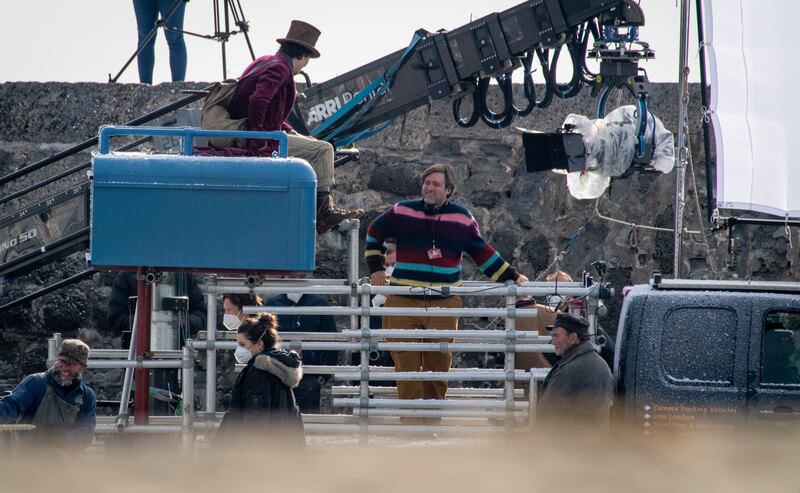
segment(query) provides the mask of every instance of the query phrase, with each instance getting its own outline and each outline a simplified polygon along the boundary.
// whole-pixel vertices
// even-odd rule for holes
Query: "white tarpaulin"
[[[800,193],[796,190],[800,182],[800,71],[793,39],[798,32],[800,14],[800,0],[704,0],[704,19],[706,40],[709,44],[709,77],[712,87],[711,115],[715,130],[717,161],[717,204],[719,208],[752,210],[780,216],[800,217]]]

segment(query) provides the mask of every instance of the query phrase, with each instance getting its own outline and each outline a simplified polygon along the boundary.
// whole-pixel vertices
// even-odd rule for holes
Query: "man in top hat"
[[[86,367],[89,355],[89,347],[79,339],[65,339],[60,346],[54,365],[47,371],[27,376],[8,396],[0,400],[0,424],[32,424],[37,426],[36,431],[27,433],[23,438],[31,438],[34,443],[44,443],[60,448],[83,449],[91,443],[96,423],[96,400],[94,392],[82,382],[81,376]]]
[[[344,220],[360,218],[364,213],[363,209],[347,210],[336,207],[330,191],[335,184],[334,171],[334,150],[332,144],[296,133],[286,120],[293,109],[296,94],[294,78],[308,63],[311,58],[318,58],[321,54],[315,47],[321,33],[317,28],[303,21],[293,20],[286,36],[276,40],[281,45],[277,54],[262,56],[251,63],[244,71],[228,109],[232,119],[248,118],[247,129],[253,131],[284,131],[288,133],[288,152],[290,156],[307,160],[317,175],[317,233],[322,234],[335,228]],[[251,140],[250,145],[258,150],[257,155],[271,156],[278,146],[276,141]],[[245,77],[253,68],[258,69],[251,76]]]
[[[609,414],[613,396],[613,379],[609,368],[589,339],[589,322],[584,318],[573,314],[558,312],[553,326],[548,326],[556,356],[561,357],[552,368],[543,385],[543,393],[538,404],[538,418],[542,424],[569,424],[608,430]]]

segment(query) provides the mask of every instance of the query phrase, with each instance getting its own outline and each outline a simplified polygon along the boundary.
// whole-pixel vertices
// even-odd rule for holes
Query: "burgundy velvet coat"
[[[262,56],[251,63],[241,74],[240,80],[254,67],[265,61],[275,60],[257,72],[240,81],[229,105],[229,113],[233,119],[248,118],[247,129],[253,131],[288,131],[292,129],[286,120],[293,108],[296,95],[292,63],[290,57],[282,53],[277,54]],[[248,147],[244,149],[240,148],[217,149],[212,147],[199,147],[195,150],[202,155],[255,156],[270,157],[278,148],[278,142],[274,140],[259,140],[253,139],[248,141]]]

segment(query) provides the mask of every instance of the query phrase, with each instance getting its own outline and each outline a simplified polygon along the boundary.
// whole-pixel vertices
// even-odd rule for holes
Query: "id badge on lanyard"
[[[429,259],[429,260],[433,260],[442,258],[442,253],[440,248],[433,247],[427,250],[427,255]]]

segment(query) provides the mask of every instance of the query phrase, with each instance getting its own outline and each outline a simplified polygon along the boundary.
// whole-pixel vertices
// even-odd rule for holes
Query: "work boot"
[[[343,221],[347,219],[356,219],[360,218],[365,214],[363,209],[348,210],[336,207],[332,195],[329,191],[317,191],[317,206],[316,229],[318,236],[334,229]]]

